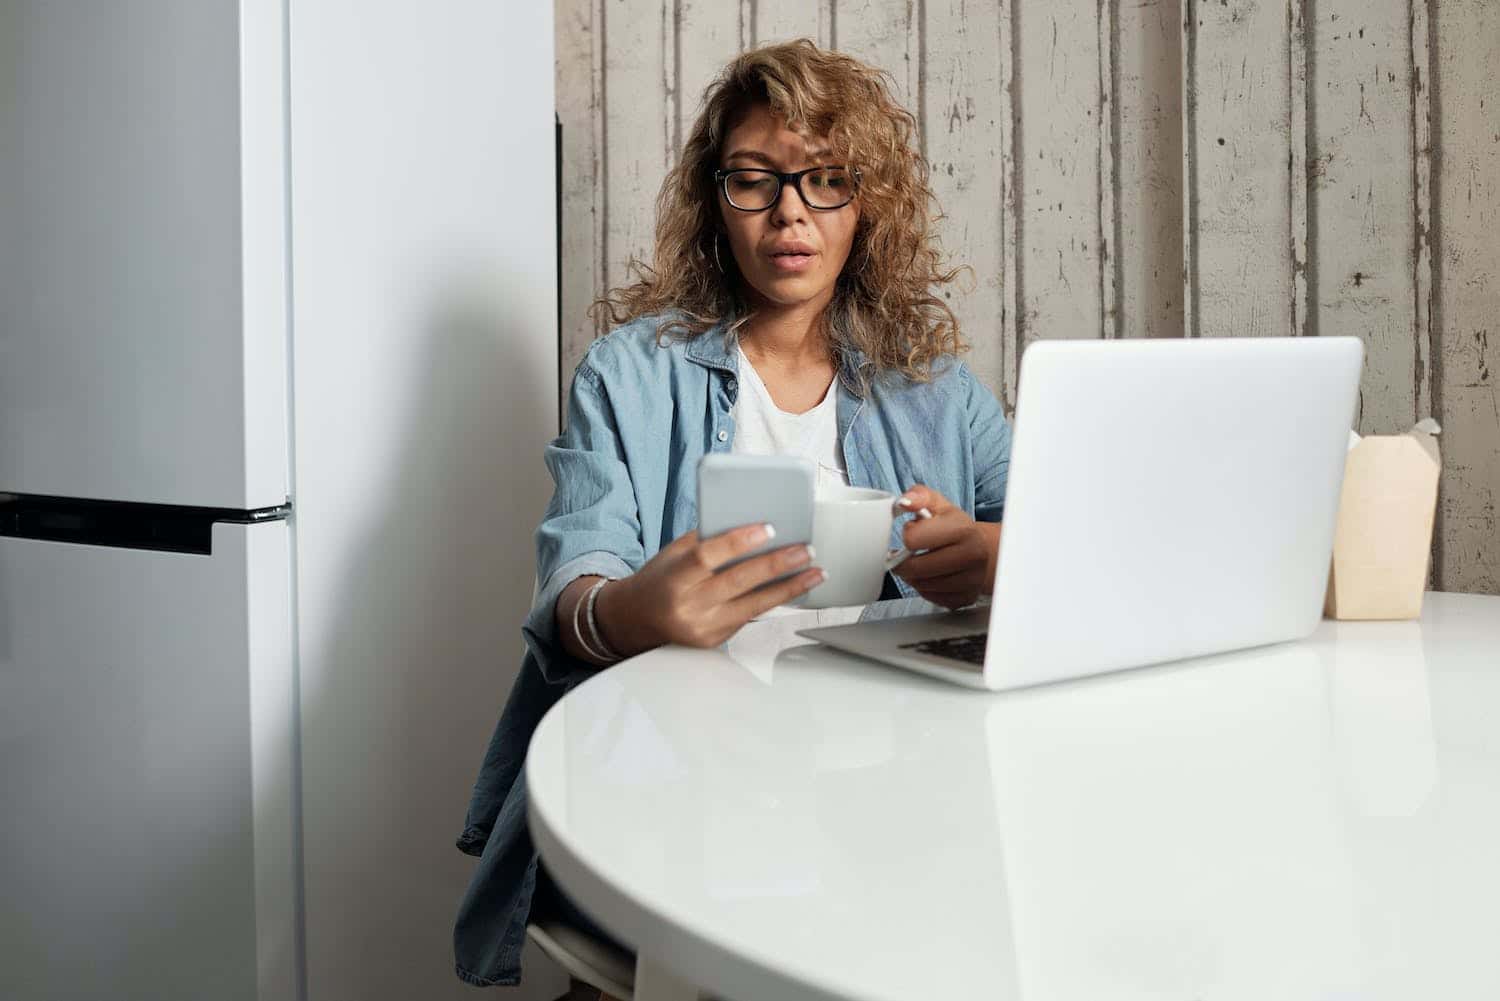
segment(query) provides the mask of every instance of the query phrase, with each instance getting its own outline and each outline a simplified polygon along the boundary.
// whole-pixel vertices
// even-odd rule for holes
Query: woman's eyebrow
[[[740,149],[726,155],[724,160],[745,159],[752,160],[773,168],[777,167],[776,163],[766,154],[757,150]],[[829,151],[825,149],[815,149],[807,152],[806,157],[809,161],[816,162],[828,156]]]
[[[770,167],[776,166],[773,160],[768,156],[760,151],[752,150],[736,150],[726,156],[725,160],[743,159],[747,159],[762,163]]]

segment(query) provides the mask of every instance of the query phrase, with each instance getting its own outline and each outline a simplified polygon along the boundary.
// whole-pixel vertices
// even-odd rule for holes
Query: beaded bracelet
[[[598,658],[612,664],[624,658],[614,651],[604,639],[598,628],[595,615],[595,607],[597,596],[606,583],[619,578],[607,577],[596,582],[589,590],[584,599],[587,606],[586,615],[591,638],[603,655]]]

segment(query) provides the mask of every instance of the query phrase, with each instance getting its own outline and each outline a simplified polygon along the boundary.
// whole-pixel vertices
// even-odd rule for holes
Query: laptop
[[[798,634],[844,651],[973,688],[1006,690],[1301,638],[1312,632],[1321,618],[1349,432],[1355,413],[1364,348],[1358,338],[1284,338],[1034,342],[1023,355],[994,595],[986,607],[804,630]]]

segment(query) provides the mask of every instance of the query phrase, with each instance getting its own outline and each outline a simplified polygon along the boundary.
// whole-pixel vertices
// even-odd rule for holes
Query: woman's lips
[[[804,271],[811,267],[815,258],[815,254],[803,252],[792,252],[788,253],[774,253],[770,258],[772,266],[779,271],[790,273],[795,273]]]

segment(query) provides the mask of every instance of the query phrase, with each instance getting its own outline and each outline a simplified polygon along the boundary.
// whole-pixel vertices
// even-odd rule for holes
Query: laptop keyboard
[[[968,663],[982,666],[984,662],[987,637],[988,633],[977,633],[940,639],[920,641],[901,645],[900,649],[909,649],[923,654],[962,661]]]

